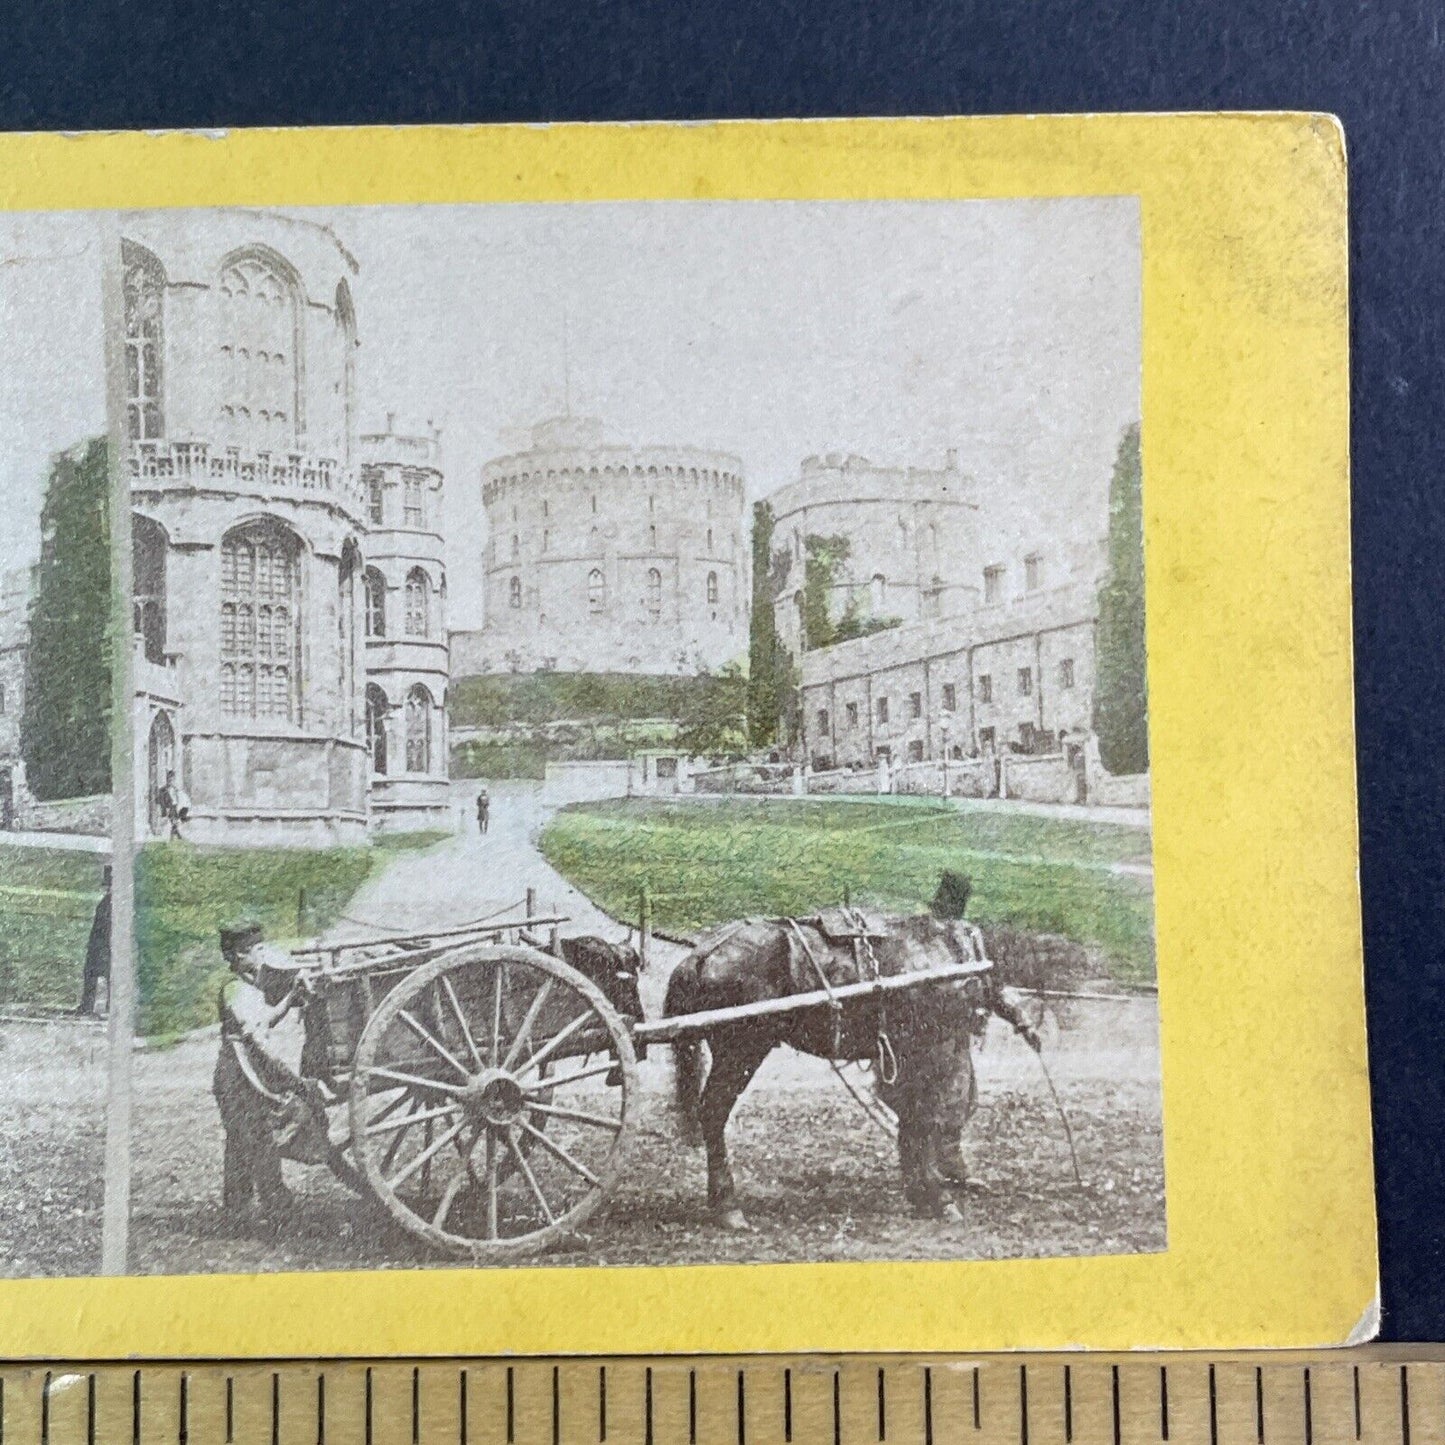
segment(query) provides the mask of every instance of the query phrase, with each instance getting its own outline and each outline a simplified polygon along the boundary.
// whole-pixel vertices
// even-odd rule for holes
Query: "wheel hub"
[[[502,1069],[492,1068],[474,1077],[468,1082],[462,1101],[467,1112],[496,1128],[506,1128],[516,1125],[521,1119],[525,1111],[526,1097],[521,1086],[511,1074]]]

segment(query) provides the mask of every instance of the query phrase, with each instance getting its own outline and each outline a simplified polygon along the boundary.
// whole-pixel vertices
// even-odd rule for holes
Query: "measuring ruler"
[[[1445,1347],[1368,1348],[1307,1354],[1030,1355],[932,1358],[917,1356],[557,1359],[103,1365],[40,1364],[0,1370],[0,1445],[761,1445],[1232,1445],[1445,1445]]]

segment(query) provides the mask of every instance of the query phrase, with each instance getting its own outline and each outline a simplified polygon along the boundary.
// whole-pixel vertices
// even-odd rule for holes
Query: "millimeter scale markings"
[[[0,1445],[794,1445],[1203,1445],[1445,1445],[1445,1347],[1327,1350],[1305,1354],[991,1355],[975,1357],[807,1356],[510,1359],[105,1365],[43,1363],[0,1368]]]

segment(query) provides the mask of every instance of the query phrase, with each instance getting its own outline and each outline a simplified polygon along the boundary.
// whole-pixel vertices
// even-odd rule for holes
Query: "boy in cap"
[[[218,1004],[221,1028],[221,1046],[212,1085],[224,1128],[223,1209],[234,1222],[251,1210],[253,1197],[260,1214],[273,1228],[288,1212],[292,1198],[282,1179],[282,1155],[320,1163],[329,1156],[324,1105],[319,1093],[279,1056],[273,1031],[300,1002],[305,989],[294,961],[282,950],[266,943],[259,923],[247,921],[220,929],[220,950],[233,976],[220,989]]]

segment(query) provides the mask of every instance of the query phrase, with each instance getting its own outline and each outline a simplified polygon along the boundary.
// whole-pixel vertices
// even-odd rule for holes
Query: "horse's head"
[[[644,1016],[638,985],[640,957],[636,949],[627,944],[615,944],[594,935],[561,939],[561,947],[564,960],[595,984],[624,1019],[639,1020]]]

